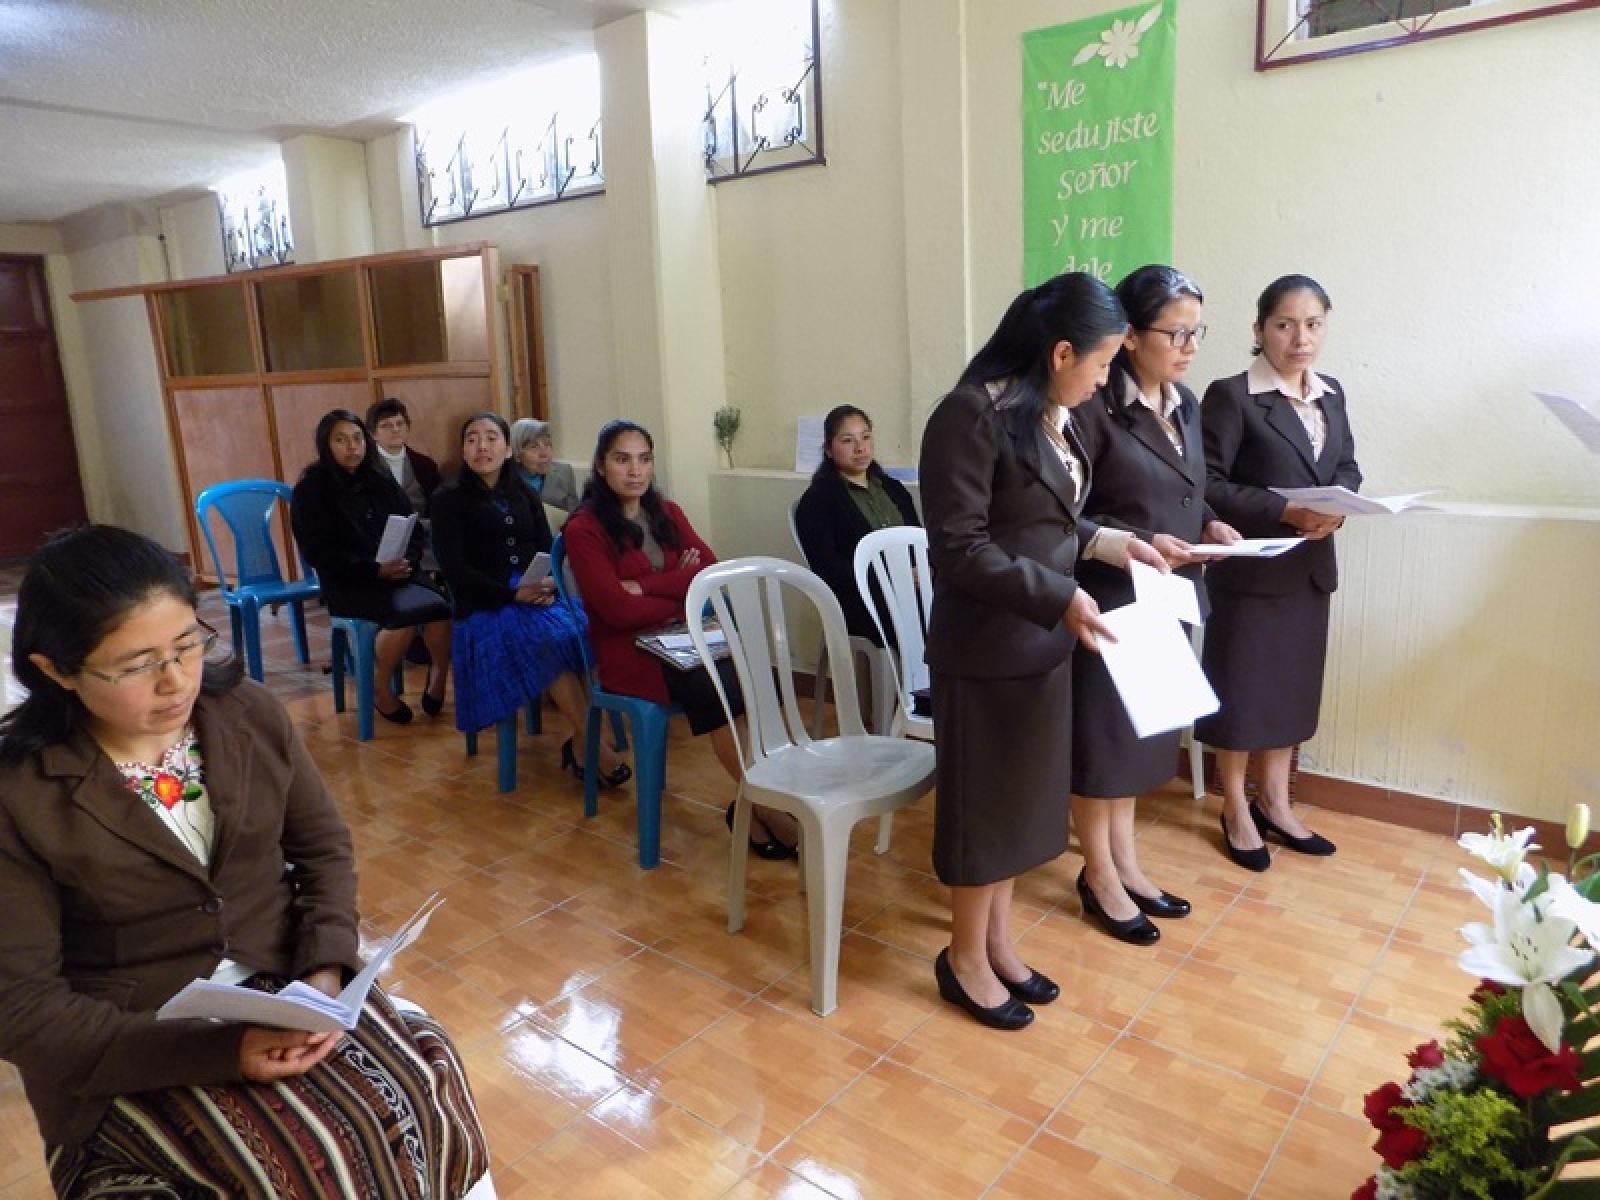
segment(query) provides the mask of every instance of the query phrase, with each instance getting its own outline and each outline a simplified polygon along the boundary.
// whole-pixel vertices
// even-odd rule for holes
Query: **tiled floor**
[[[732,792],[706,746],[678,731],[671,746],[662,866],[645,873],[634,862],[631,791],[605,796],[598,819],[582,819],[580,788],[556,769],[560,719],[550,711],[545,736],[521,740],[517,793],[496,793],[492,749],[470,761],[445,717],[356,743],[352,716],[334,717],[321,669],[295,667],[279,620],[267,632],[269,681],[291,707],[355,833],[365,919],[385,931],[434,888],[449,898],[422,941],[402,955],[388,984],[440,1014],[461,1046],[494,1149],[501,1197],[627,1198],[1082,1197],[1345,1197],[1374,1167],[1360,1096],[1401,1069],[1402,1054],[1459,1009],[1471,984],[1450,958],[1472,902],[1451,880],[1462,854],[1443,838],[1322,811],[1308,819],[1342,846],[1329,862],[1280,853],[1261,877],[1235,869],[1218,852],[1215,800],[1198,807],[1176,789],[1141,805],[1140,841],[1151,876],[1196,903],[1153,950],[1118,945],[1083,923],[1071,884],[1080,862],[1072,852],[1019,886],[1018,923],[1026,958],[1062,983],[1065,995],[1022,1034],[986,1032],[936,999],[930,960],[946,937],[944,892],[928,873],[932,800],[898,818],[891,854],[875,857],[869,828],[859,829],[850,874],[838,1012],[823,1020],[809,1012],[804,913],[792,865],[753,861],[747,930],[724,932],[727,837],[720,814]],[[47,1197],[35,1131],[14,1074],[0,1066],[0,1200]],[[325,622],[313,621],[313,646],[326,657]]]

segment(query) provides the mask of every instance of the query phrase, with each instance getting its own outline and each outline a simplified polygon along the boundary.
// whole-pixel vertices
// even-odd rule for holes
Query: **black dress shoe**
[[[579,763],[575,755],[573,738],[568,738],[561,747],[561,767],[569,771],[580,783],[584,782],[585,776],[583,765]],[[609,789],[616,789],[631,778],[633,773],[631,767],[626,763],[621,763],[610,773],[599,773],[597,779],[599,784]]]
[[[1060,987],[1052,980],[1032,968],[1028,979],[1019,983],[1008,980],[996,973],[1001,982],[1015,999],[1030,1005],[1044,1005],[1056,1000],[1060,994]]]
[[[374,711],[381,717],[390,722],[401,725],[409,723],[413,718],[414,714],[412,709],[402,700],[397,699],[395,708],[388,711],[379,708],[374,700]]]
[[[1236,865],[1255,872],[1263,872],[1271,866],[1271,854],[1264,845],[1253,849],[1241,849],[1232,843],[1228,833],[1225,813],[1221,818],[1221,829],[1223,846],[1228,856]]]
[[[1332,856],[1336,851],[1335,844],[1319,835],[1312,833],[1305,837],[1294,837],[1273,823],[1252,801],[1249,807],[1252,820],[1263,838],[1270,834],[1276,837],[1288,848],[1300,853],[1315,856]]]
[[[1153,945],[1161,937],[1159,929],[1142,913],[1127,920],[1116,920],[1109,917],[1099,902],[1087,880],[1085,869],[1077,877],[1077,889],[1085,914],[1094,918],[1105,932],[1117,939],[1135,945]]]
[[[976,1003],[966,994],[949,963],[947,949],[940,951],[935,964],[935,975],[939,993],[943,999],[963,1009],[979,1023],[990,1028],[1012,1031],[1026,1027],[1035,1018],[1032,1009],[1014,995],[995,1007],[985,1007]]]
[[[760,841],[752,836],[749,840],[749,850],[761,858],[772,861],[781,861],[798,857],[797,848],[789,845],[776,838]],[[725,815],[725,820],[730,832],[732,831],[736,800],[728,806]]]
[[[1126,889],[1129,896],[1142,913],[1153,917],[1173,919],[1188,916],[1193,909],[1189,900],[1161,891],[1157,897],[1148,897],[1130,889]]]
[[[436,717],[442,712],[444,705],[444,700],[442,696],[435,698],[429,690],[424,690],[420,700],[421,707],[426,714],[431,717]]]

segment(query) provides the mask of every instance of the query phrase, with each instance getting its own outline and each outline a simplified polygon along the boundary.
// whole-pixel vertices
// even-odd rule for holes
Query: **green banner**
[[[1087,271],[1112,285],[1141,264],[1171,262],[1176,0],[1160,0],[1090,19],[1031,32],[1023,36],[1024,192],[1024,283],[1031,287],[1063,271]]]

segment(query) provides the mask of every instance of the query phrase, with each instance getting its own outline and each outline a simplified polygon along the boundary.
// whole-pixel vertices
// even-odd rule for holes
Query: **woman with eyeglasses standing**
[[[1074,421],[1090,461],[1092,482],[1085,508],[1086,519],[1102,527],[1104,536],[1136,537],[1155,546],[1175,572],[1194,582],[1204,614],[1205,595],[1200,562],[1190,551],[1194,542],[1237,542],[1239,533],[1217,517],[1205,500],[1207,477],[1197,398],[1182,382],[1207,328],[1201,322],[1203,294],[1191,280],[1170,266],[1149,265],[1132,272],[1115,290],[1131,324],[1112,363],[1107,384],[1074,413]],[[1177,918],[1189,914],[1190,903],[1152,884],[1139,865],[1134,836],[1135,799],[1166,784],[1177,771],[1180,731],[1140,738],[1135,732],[1099,655],[1073,655],[1073,819],[1086,865],[1076,884],[1084,910],[1111,936],[1132,944],[1153,945],[1161,934],[1148,917]],[[1078,577],[1104,611],[1134,602],[1129,573],[1097,557],[1084,557]]]
[[[333,997],[361,966],[351,837],[290,717],[263,687],[241,678],[237,664],[207,661],[217,635],[197,618],[193,582],[172,554],[137,533],[92,525],[56,537],[34,555],[19,589],[12,667],[29,696],[0,722],[0,1058],[18,1067],[46,1149],[55,1194],[67,1199],[111,1196],[461,1196],[488,1171],[488,1153],[459,1057],[437,1022],[374,988],[349,1033],[310,1033],[225,1022],[156,1019],[161,1006],[197,977],[274,993],[294,979]]]
[[[1196,723],[1196,735],[1215,750],[1224,794],[1222,829],[1224,850],[1239,865],[1261,872],[1271,865],[1264,839],[1269,833],[1293,850],[1310,855],[1332,855],[1335,845],[1304,826],[1289,807],[1289,773],[1294,747],[1314,734],[1319,716],[1331,596],[1338,583],[1332,535],[1343,519],[1313,512],[1269,490],[1337,484],[1357,491],[1362,481],[1343,390],[1337,381],[1312,370],[1322,344],[1331,303],[1323,286],[1305,275],[1287,275],[1271,283],[1259,297],[1254,331],[1256,357],[1246,372],[1214,382],[1205,393],[1202,422],[1209,481],[1206,498],[1219,515],[1247,537],[1300,535],[1306,544],[1276,558],[1231,560],[1212,567],[1207,577],[1214,607],[1206,628],[1202,662],[1222,705],[1217,713]],[[1247,801],[1244,789],[1249,754],[1262,755],[1261,808]]]

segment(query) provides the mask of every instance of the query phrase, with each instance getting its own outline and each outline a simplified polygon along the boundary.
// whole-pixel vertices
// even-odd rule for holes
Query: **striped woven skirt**
[[[254,1200],[458,1200],[489,1170],[489,1152],[457,1052],[437,1023],[416,1008],[400,1011],[388,997],[373,989],[358,1024],[332,1055],[304,1075],[278,1083],[175,1088],[117,1097],[92,1138],[77,1147],[49,1149],[52,1184],[62,1200],[192,1200],[248,1197]],[[281,987],[259,975],[252,986]]]
[[[545,606],[512,603],[496,610],[476,612],[455,622],[452,629],[452,651],[457,729],[469,734],[494,725],[536,699],[559,676],[570,673],[582,676],[586,618],[560,602]]]

